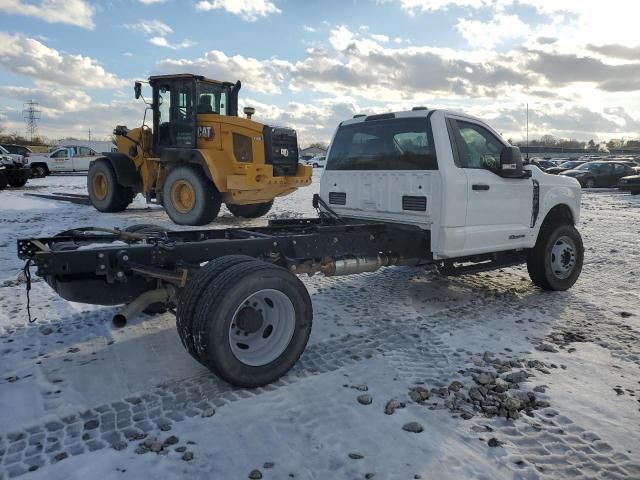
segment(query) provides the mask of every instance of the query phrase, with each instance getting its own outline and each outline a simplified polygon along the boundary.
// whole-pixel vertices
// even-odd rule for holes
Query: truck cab
[[[555,208],[553,215],[561,215],[574,224],[578,222],[581,190],[576,180],[546,174],[539,169],[523,164],[518,151],[486,123],[469,115],[443,110],[428,110],[420,108],[409,111],[357,117],[340,124],[330,146],[326,168],[321,181],[321,197],[339,216],[412,225],[430,232],[431,249],[434,259],[447,259],[495,252],[534,248],[544,218]]]

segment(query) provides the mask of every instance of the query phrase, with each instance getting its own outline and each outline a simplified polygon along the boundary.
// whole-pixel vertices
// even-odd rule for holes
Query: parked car
[[[585,163],[573,169],[561,172],[560,175],[572,177],[577,179],[583,187],[587,188],[602,187],[616,187],[620,178],[635,174],[633,168],[622,162],[602,161],[594,161]]]
[[[620,178],[618,181],[618,189],[622,191],[629,191],[630,193],[635,195],[640,194],[640,174],[636,174],[638,175],[633,175]]]
[[[540,168],[541,170],[546,171],[550,168],[552,168],[556,167],[556,165],[553,161],[549,160],[546,160],[538,158],[532,158],[530,162],[531,164],[536,166]]]
[[[31,149],[25,146],[12,144],[0,144],[0,146],[13,155],[20,155],[23,159],[26,157],[28,158],[33,153]]]
[[[314,157],[307,161],[307,165],[312,165],[313,168],[324,168],[326,165],[326,155],[318,155]]]
[[[588,162],[581,160],[575,160],[573,161],[568,161],[564,162],[559,166],[550,168],[545,171],[545,173],[552,174],[558,174],[565,171],[574,169],[579,166]]]
[[[51,173],[76,172],[87,172],[89,169],[89,164],[99,155],[96,151],[89,147],[81,146],[64,146],[56,149],[49,154],[41,155],[32,155],[30,158],[31,167],[38,176],[45,176]]]
[[[31,169],[23,162],[22,157],[20,160],[16,160],[13,156],[5,154],[0,154],[0,190],[4,189],[8,185],[12,187],[23,187],[31,176]]]

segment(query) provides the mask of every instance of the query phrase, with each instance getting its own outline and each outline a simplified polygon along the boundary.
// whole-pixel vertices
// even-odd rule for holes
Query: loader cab
[[[197,144],[197,115],[215,115],[238,116],[238,92],[241,86],[239,81],[234,84],[229,82],[222,82],[195,75],[185,74],[176,75],[156,76],[150,77],[149,82],[152,88],[153,132],[153,143],[155,154],[160,155],[165,148],[178,149],[195,149]]]

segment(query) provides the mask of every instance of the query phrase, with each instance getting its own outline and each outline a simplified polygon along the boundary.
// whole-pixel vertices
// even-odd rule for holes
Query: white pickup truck
[[[98,153],[90,147],[80,146],[66,146],[55,149],[51,153],[44,155],[32,155],[29,157],[30,161],[30,165],[36,176],[42,177],[54,173],[88,172],[90,163],[97,158]]]
[[[122,231],[94,227],[69,230],[50,238],[20,239],[17,253],[66,300],[105,305],[128,304],[113,317],[114,325],[121,326],[145,309],[175,308],[179,335],[188,352],[217,375],[237,386],[254,387],[272,382],[290,370],[304,350],[311,330],[313,311],[310,297],[297,274],[348,275],[374,271],[382,267],[434,265],[444,275],[460,275],[525,263],[533,283],[544,290],[567,290],[578,280],[583,264],[583,240],[574,225],[579,221],[581,188],[575,179],[546,174],[534,166],[524,166],[518,149],[505,142],[493,129],[480,120],[459,113],[437,110],[416,109],[406,112],[361,116],[341,123],[331,143],[318,195],[313,196],[320,218],[271,220],[268,226],[176,231],[150,225],[138,225]]]

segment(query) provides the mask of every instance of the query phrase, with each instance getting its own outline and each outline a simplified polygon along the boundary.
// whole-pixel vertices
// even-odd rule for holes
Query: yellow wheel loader
[[[105,212],[124,211],[138,193],[143,193],[148,202],[161,203],[174,223],[185,225],[203,225],[217,218],[222,202],[235,216],[249,218],[261,217],[269,211],[276,197],[286,195],[311,183],[312,167],[298,164],[298,144],[295,129],[269,126],[250,120],[255,109],[245,108],[246,119],[238,116],[238,93],[242,83],[222,82],[191,74],[150,76],[152,96],[147,108],[153,115],[153,129],[146,125],[130,130],[123,126],[116,126],[117,152],[105,153],[90,164],[87,180],[89,196],[96,209]],[[141,98],[141,82],[135,82],[135,97]]]

